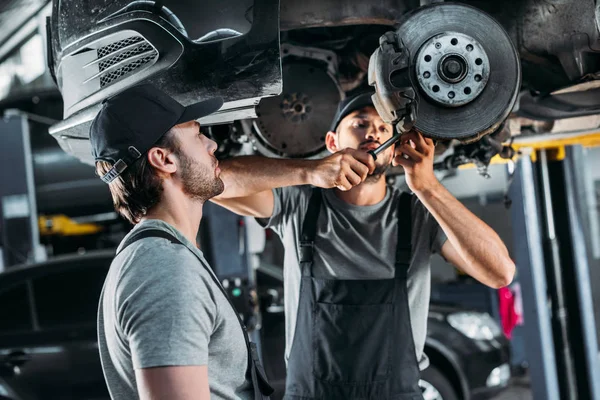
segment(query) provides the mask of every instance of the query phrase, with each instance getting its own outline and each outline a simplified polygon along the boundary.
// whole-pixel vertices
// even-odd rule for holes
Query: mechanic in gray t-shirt
[[[439,183],[433,172],[434,141],[414,131],[404,134],[398,143],[379,154],[376,160],[367,152],[379,146],[393,135],[393,128],[379,117],[371,100],[371,93],[361,93],[342,101],[324,143],[332,155],[318,160],[289,160],[262,158],[253,156],[233,158],[222,163],[225,191],[212,200],[238,213],[253,216],[280,235],[285,247],[284,274],[287,376],[285,399],[379,399],[414,400],[423,398],[418,384],[419,368],[426,367],[427,361],[423,355],[430,290],[430,255],[436,252],[463,271],[486,285],[500,288],[512,280],[515,268],[504,245],[495,232],[470,212]],[[390,164],[403,166],[407,185],[413,194],[405,193],[386,185],[384,173]]]
[[[107,276],[101,296],[98,315],[98,341],[102,367],[110,395],[114,399],[255,399],[255,386],[246,376],[255,377],[255,364],[249,356],[250,345],[236,313],[195,243],[205,201],[224,191],[217,160],[214,155],[217,145],[202,134],[196,119],[218,110],[222,104],[221,99],[212,99],[184,107],[155,87],[143,83],[106,100],[91,126],[90,137],[98,175],[109,185],[116,210],[135,226],[120,245]]]

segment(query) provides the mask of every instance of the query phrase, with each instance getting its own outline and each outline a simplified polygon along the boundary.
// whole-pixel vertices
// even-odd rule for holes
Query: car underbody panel
[[[222,111],[200,121],[208,134],[218,141],[221,157],[254,152],[277,157],[318,157],[324,153],[324,137],[338,100],[368,86],[369,59],[380,44],[380,37],[387,32],[395,32],[411,53],[411,84],[416,90],[419,109],[415,126],[426,135],[440,139],[438,154],[453,146],[464,154],[497,154],[503,147],[496,145],[507,139],[506,118],[520,117],[545,121],[600,113],[600,5],[594,0],[512,0],[501,2],[486,0],[467,0],[455,3],[421,0],[340,1],[336,0],[259,0],[209,1],[198,3],[178,1],[134,1],[92,2],[89,10],[77,6],[74,0],[56,1],[50,27],[51,67],[64,100],[64,120],[51,128],[51,133],[66,151],[91,164],[88,140],[89,125],[104,99],[140,81],[151,81],[185,105],[217,94],[226,100]],[[430,54],[438,68],[429,71],[424,57]],[[457,68],[461,77],[447,75],[446,67]],[[467,142],[475,142],[475,149],[459,149]],[[436,79],[437,85],[426,83],[426,79]]]

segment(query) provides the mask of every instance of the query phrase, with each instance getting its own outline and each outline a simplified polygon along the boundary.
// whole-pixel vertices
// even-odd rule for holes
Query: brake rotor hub
[[[457,54],[451,54],[446,56],[438,65],[438,71],[443,80],[449,83],[457,83],[463,80],[466,75],[468,70],[468,66],[464,58]]]
[[[416,74],[420,87],[429,98],[439,104],[450,107],[456,107],[464,105],[472,101],[479,96],[484,89],[488,81],[490,73],[489,59],[483,47],[472,37],[462,33],[454,32],[444,32],[433,37],[424,43],[416,56]]]

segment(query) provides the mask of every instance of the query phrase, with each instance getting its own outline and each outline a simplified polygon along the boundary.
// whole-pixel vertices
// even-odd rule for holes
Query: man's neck
[[[150,209],[142,220],[155,219],[161,220],[171,225],[186,237],[192,243],[197,245],[196,241],[199,228],[203,213],[203,203],[198,200],[194,200],[181,192],[173,192],[166,190],[162,193],[160,202]]]
[[[345,202],[353,205],[364,206],[374,205],[382,201],[385,197],[387,189],[385,175],[381,175],[381,177],[375,181],[368,180],[358,185],[347,191],[342,191],[336,188],[334,191],[338,198]]]

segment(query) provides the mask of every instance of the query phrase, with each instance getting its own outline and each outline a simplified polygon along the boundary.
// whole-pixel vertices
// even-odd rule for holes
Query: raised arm
[[[472,213],[444,188],[434,175],[433,170],[434,145],[431,139],[425,138],[418,133],[412,132],[404,136],[401,145],[397,147],[393,164],[398,164],[404,166],[407,184],[433,216],[446,234],[448,239],[441,249],[441,255],[447,260],[463,271],[484,284],[494,288],[506,286],[512,281],[516,267],[510,258],[505,245],[495,231]],[[414,147],[407,143],[408,139],[414,143]]]
[[[346,149],[319,160],[274,159],[256,156],[246,156],[233,158],[220,162],[221,178],[225,185],[224,193],[210,200],[238,214],[262,218],[268,218],[273,214],[274,201],[272,189],[282,187],[308,184],[324,188],[338,187],[342,190],[348,190],[364,181],[375,168],[374,162],[369,154],[359,150]]]

